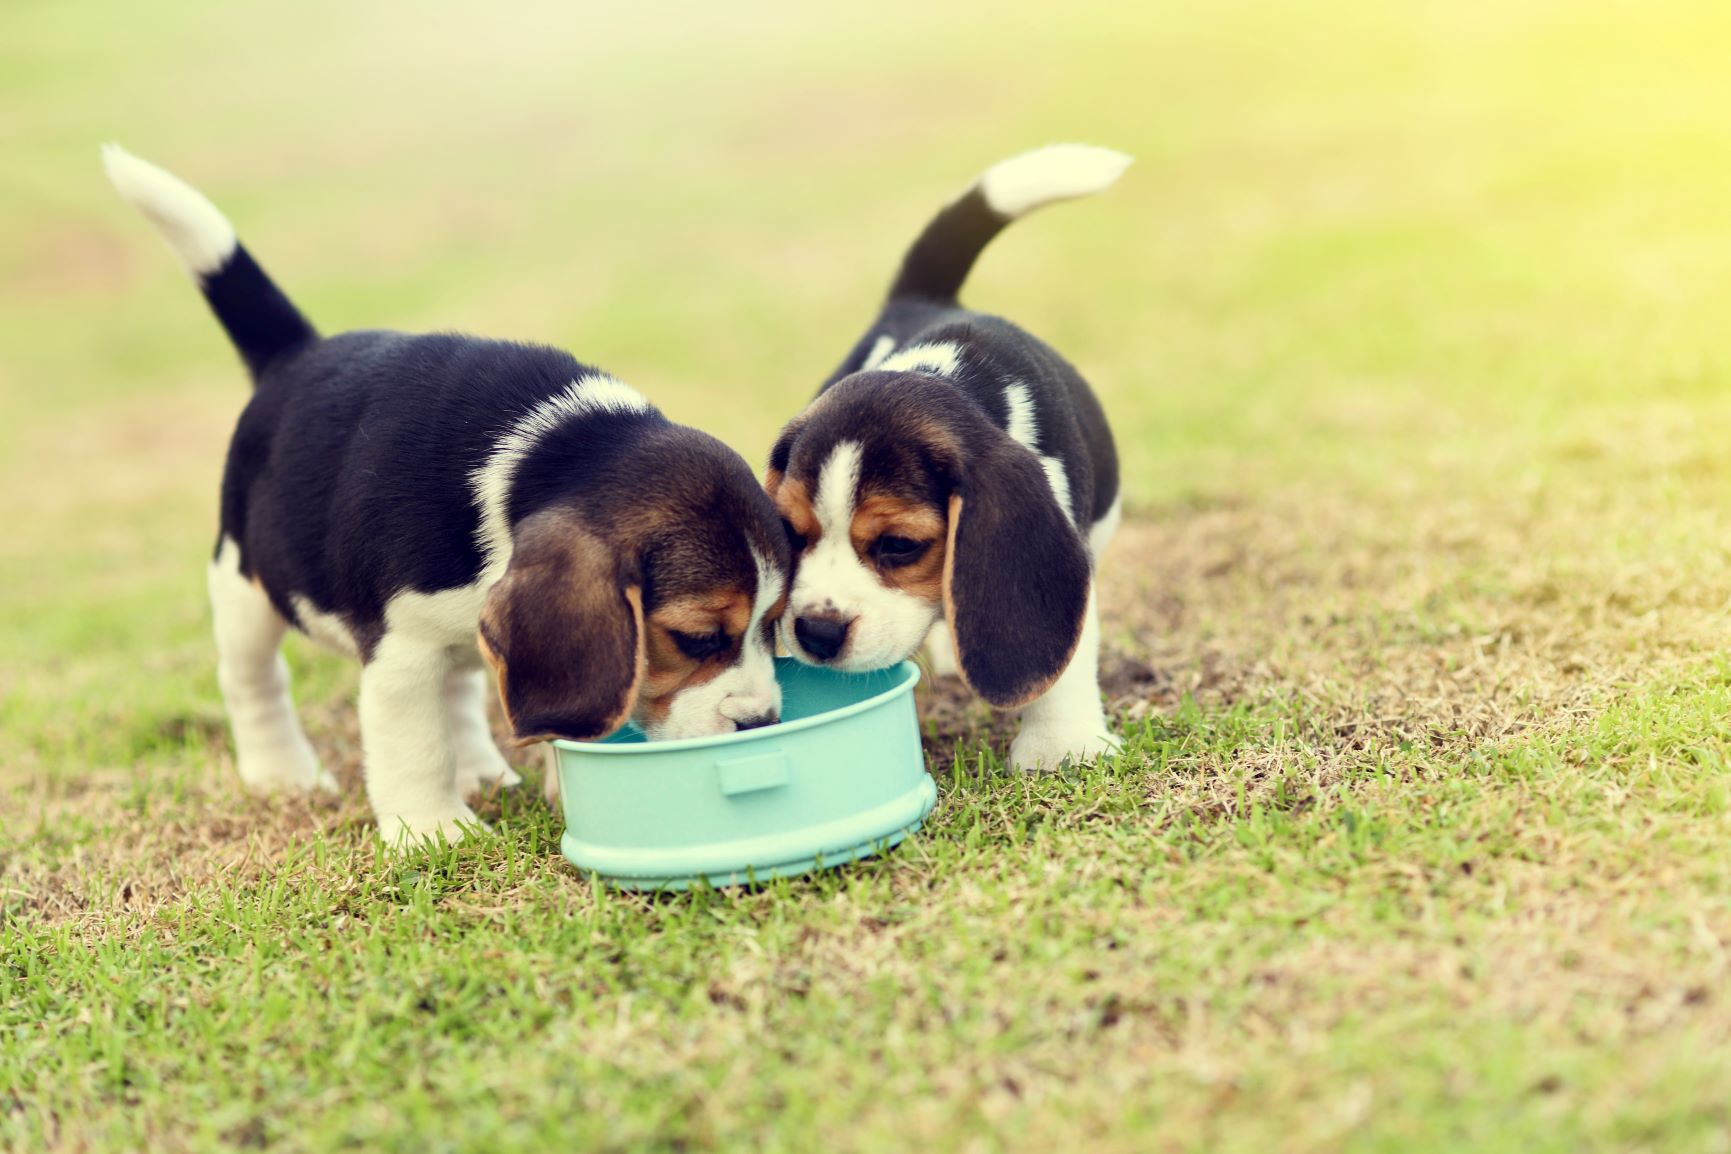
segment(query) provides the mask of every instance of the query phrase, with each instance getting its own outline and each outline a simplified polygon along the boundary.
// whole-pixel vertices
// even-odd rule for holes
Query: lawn
[[[1731,517],[1731,10],[1721,3],[1064,3],[814,5],[148,4],[8,0],[0,26],[0,1082],[0,1145],[15,1150],[412,1150],[1731,1150]],[[453,328],[562,344],[762,461],[772,435],[854,340],[912,231],[977,168],[1028,145],[1079,138],[1132,151],[1139,163],[1111,194],[1018,224],[983,261],[969,296],[1055,342],[1102,391],[1124,454],[1130,516],[1103,569],[1106,686],[1127,746],[1101,765],[1031,778],[1004,769],[1006,724],[942,685],[923,698],[940,806],[924,831],[888,857],[820,878],[661,899],[608,894],[564,864],[531,755],[524,789],[482,807],[494,831],[440,853],[385,854],[359,792],[354,667],[299,644],[289,654],[308,731],[346,786],[341,801],[263,802],[240,794],[217,696],[203,585],[223,443],[245,394],[236,360],[166,250],[103,184],[95,148],[110,138],[185,175],[225,207],[263,263],[322,327]]]

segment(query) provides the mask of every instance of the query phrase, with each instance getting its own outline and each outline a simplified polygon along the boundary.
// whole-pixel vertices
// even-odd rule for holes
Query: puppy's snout
[[[779,721],[778,713],[770,711],[735,720],[736,731],[742,731],[765,727],[775,724]]]
[[[836,617],[811,615],[798,617],[793,625],[796,639],[803,649],[818,661],[827,661],[836,657],[845,645],[851,622]]]

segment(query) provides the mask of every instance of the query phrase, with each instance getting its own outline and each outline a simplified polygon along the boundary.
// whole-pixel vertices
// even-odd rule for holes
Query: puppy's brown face
[[[646,610],[645,675],[634,718],[653,739],[691,737],[767,724],[778,719],[780,698],[773,665],[775,627],[786,604],[787,571],[749,543],[745,551],[750,567],[712,556],[702,547],[710,534],[699,534],[695,540],[657,550],[651,559],[655,603]]]
[[[497,670],[507,714],[519,739],[600,737],[634,718],[653,740],[704,736],[769,724],[779,718],[780,694],[773,663],[775,625],[786,603],[790,557],[772,507],[743,462],[711,439],[680,429],[690,437],[667,446],[666,459],[638,460],[641,478],[609,494],[601,483],[526,518],[514,529],[512,561],[488,597],[480,622],[480,647]]]
[[[799,659],[849,670],[883,669],[915,653],[942,613],[948,540],[948,489],[955,444],[939,423],[906,413],[878,412],[863,421],[838,419],[839,413],[870,405],[861,397],[824,398],[809,418],[791,425],[775,452],[765,483],[783,519],[796,557],[796,578],[782,626],[783,641]]]

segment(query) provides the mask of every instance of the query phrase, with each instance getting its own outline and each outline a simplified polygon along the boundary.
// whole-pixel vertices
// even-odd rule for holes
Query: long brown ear
[[[580,740],[605,736],[625,722],[634,710],[645,663],[642,599],[639,580],[603,540],[586,529],[574,514],[555,510],[534,515],[516,528],[512,558],[505,573],[488,594],[479,619],[480,648],[496,672],[506,717],[520,743],[559,737]]]
[[[1044,693],[1069,664],[1081,635],[1091,573],[1082,538],[1060,506],[1035,455],[1007,440],[969,462],[964,480],[951,495],[943,587],[945,609],[963,678],[976,693],[999,708],[1020,707]]]

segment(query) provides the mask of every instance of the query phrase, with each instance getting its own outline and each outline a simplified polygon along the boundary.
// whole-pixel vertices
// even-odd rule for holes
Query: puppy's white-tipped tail
[[[110,143],[101,149],[106,173],[119,194],[144,214],[193,275],[202,294],[255,378],[276,358],[317,338],[315,330],[239,243],[231,223],[209,200],[182,180]]]
[[[201,278],[218,271],[233,254],[237,245],[236,233],[227,218],[201,193],[168,171],[128,153],[116,143],[102,145],[102,159],[107,176],[120,195],[145,215],[193,275]]]
[[[1071,143],[1051,145],[1013,156],[990,166],[976,183],[990,208],[1000,216],[1013,220],[1047,204],[1091,195],[1112,186],[1134,161],[1129,155],[1104,147]]]
[[[1080,144],[1057,144],[1016,155],[991,166],[933,218],[908,250],[890,292],[890,299],[907,298],[954,301],[980,253],[1009,223],[1046,204],[1090,195],[1111,186],[1133,161],[1128,155],[1106,148]]]

